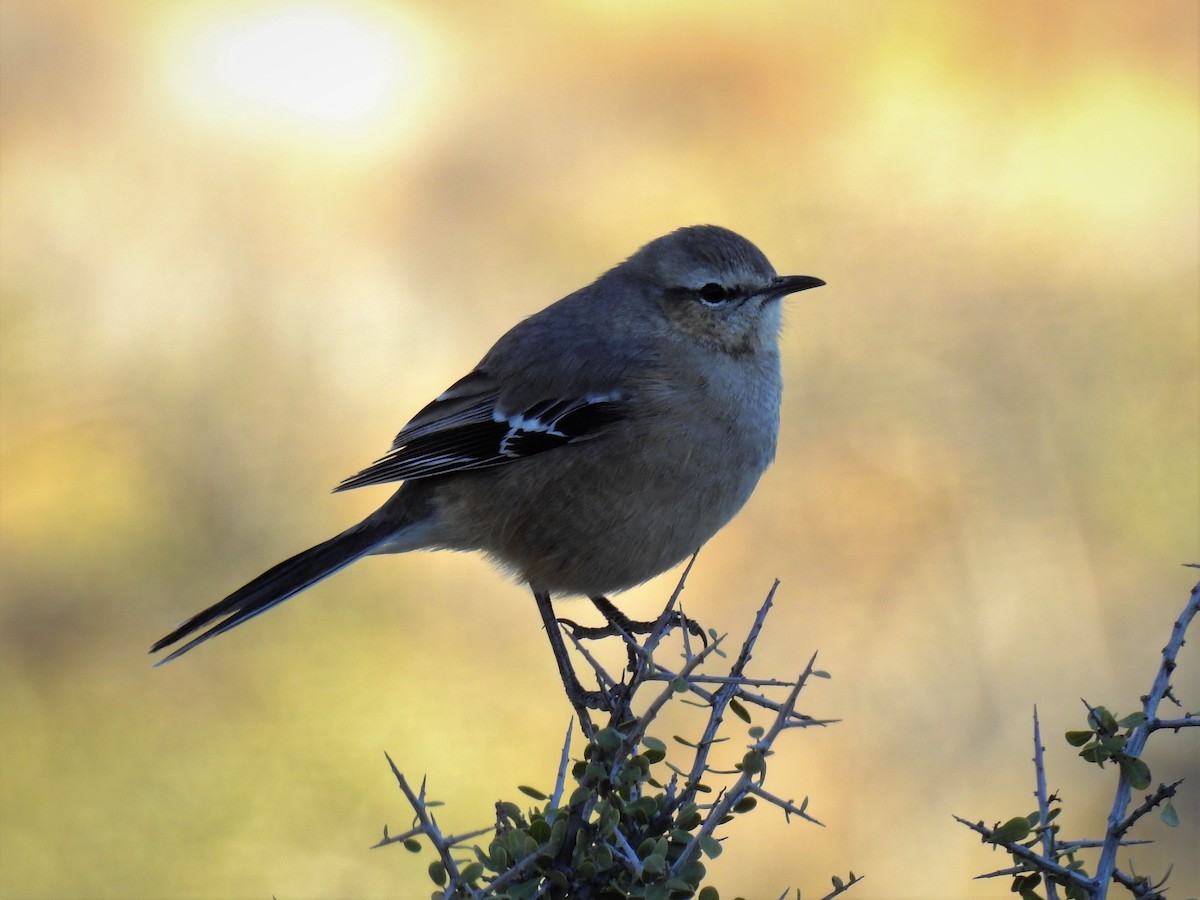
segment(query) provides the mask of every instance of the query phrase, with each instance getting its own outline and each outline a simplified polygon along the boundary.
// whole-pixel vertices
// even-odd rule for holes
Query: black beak
[[[816,277],[797,275],[789,276],[777,276],[760,294],[775,299],[790,294],[826,285],[826,282]]]

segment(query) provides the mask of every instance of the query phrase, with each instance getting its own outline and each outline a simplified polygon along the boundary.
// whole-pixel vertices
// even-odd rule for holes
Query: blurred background
[[[170,627],[283,558],[342,529],[384,500],[386,488],[330,496],[331,486],[379,456],[412,413],[471,367],[502,331],[676,226],[712,221],[746,234],[784,271],[820,276],[829,287],[788,300],[784,345],[786,392],[779,457],[746,510],[702,552],[684,596],[687,613],[739,640],[774,577],[783,581],[753,672],[793,677],[812,653],[832,676],[803,695],[803,711],[842,723],[782,739],[767,786],[809,803],[823,830],[765,809],[733,825],[711,881],[730,896],[775,897],[790,885],[820,896],[831,874],[865,873],[855,898],[1009,897],[1007,880],[971,881],[1008,863],[951,818],[998,821],[1033,810],[1031,715],[1036,703],[1068,837],[1100,836],[1114,777],[1078,761],[1061,733],[1084,725],[1081,698],[1128,713],[1137,706],[1197,573],[1179,565],[1200,558],[1200,7],[1193,0],[702,2],[97,2],[0,0],[0,285],[2,289],[0,893],[7,897],[428,897],[428,855],[368,846],[411,820],[382,754],[440,799],[447,829],[483,827],[519,783],[550,787],[569,714],[530,595],[474,557],[439,553],[370,560],[174,664],[154,671],[145,650]],[[1200,891],[1200,734],[1157,736],[1146,756],[1157,781],[1185,777],[1175,831],[1150,816],[1121,866],[1160,877],[1171,860],[1179,894]],[[673,572],[618,599],[633,616],[656,614],[678,577]],[[1200,634],[1193,634],[1176,679],[1186,708],[1200,703]]]

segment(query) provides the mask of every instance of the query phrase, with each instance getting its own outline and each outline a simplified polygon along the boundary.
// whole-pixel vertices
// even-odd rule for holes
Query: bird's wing
[[[434,476],[504,464],[597,435],[602,428],[626,417],[625,399],[616,393],[594,393],[575,396],[553,396],[509,409],[502,400],[496,380],[478,368],[422,409],[398,434],[389,453],[364,470],[340,483],[335,490],[339,491],[369,485]]]

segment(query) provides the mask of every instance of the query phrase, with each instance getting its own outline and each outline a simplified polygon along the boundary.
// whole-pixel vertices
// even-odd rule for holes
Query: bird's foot
[[[574,707],[611,712],[628,704],[628,690],[625,684],[612,685],[608,689],[594,690],[586,690],[579,682],[567,687],[568,700]]]
[[[606,619],[606,624],[602,626],[583,626],[570,619],[558,618],[557,622],[570,628],[573,636],[580,640],[592,640],[614,636],[631,636],[651,633],[660,626],[661,619],[646,621],[633,620],[620,610],[604,596],[589,598]],[[666,630],[678,627],[685,628],[691,634],[699,638],[706,647],[709,639],[698,622],[685,616],[677,610],[672,610],[666,621]]]

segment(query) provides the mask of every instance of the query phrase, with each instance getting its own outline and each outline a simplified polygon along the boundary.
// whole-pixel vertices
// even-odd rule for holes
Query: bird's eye
[[[722,303],[728,299],[728,292],[721,284],[711,282],[702,286],[698,291],[698,296],[703,303],[710,305],[716,305]]]

